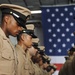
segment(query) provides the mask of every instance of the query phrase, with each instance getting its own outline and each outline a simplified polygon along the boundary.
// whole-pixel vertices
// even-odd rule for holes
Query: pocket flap
[[[6,50],[3,50],[2,53],[2,57],[9,60],[14,59],[14,57],[12,53]]]

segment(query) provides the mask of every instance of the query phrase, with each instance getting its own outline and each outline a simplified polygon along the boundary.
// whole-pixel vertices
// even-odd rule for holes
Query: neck
[[[9,33],[7,31],[6,27],[3,25],[1,25],[1,27],[5,34],[8,39],[9,37]]]
[[[21,42],[18,42],[18,46],[19,44],[23,49],[25,52],[27,48],[28,47],[24,46],[25,45]]]

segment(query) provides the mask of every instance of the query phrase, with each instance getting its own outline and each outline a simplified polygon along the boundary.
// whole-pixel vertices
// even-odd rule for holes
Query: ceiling
[[[40,10],[41,5],[42,6],[51,5],[49,6],[56,5],[61,5],[66,4],[75,3],[75,0],[0,0],[0,4],[3,3],[15,4],[23,6],[29,8],[31,11],[36,10]],[[34,23],[38,24],[41,23],[41,14],[32,14],[31,19],[27,22],[30,23]]]

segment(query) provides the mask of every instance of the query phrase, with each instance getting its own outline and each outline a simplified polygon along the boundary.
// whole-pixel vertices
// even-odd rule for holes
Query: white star
[[[74,43],[72,43],[71,46],[74,47]]]
[[[62,37],[65,37],[65,35],[66,34],[62,33]]]
[[[66,32],[67,32],[71,29],[68,28],[66,28]]]
[[[74,9],[75,11],[75,6]]]
[[[68,8],[63,9],[66,11],[68,11]]]
[[[50,9],[45,10],[48,12],[50,12]]]
[[[57,32],[60,32],[60,29],[58,27]]]
[[[70,16],[73,16],[73,14],[74,13],[70,12]]]
[[[52,39],[49,39],[49,42],[52,42]]]
[[[51,32],[53,30],[49,29],[48,28],[48,32]]]
[[[64,15],[64,13],[59,14],[63,17]]]
[[[49,18],[46,20],[49,22],[51,22],[51,19]]]
[[[64,43],[63,42],[62,47],[66,47],[66,44]]]
[[[53,44],[53,47],[56,47],[56,44]]]
[[[72,38],[74,35],[72,32],[71,34]]]
[[[70,42],[70,38],[65,39],[68,41],[66,42]]]
[[[69,21],[69,18],[65,18],[65,21]]]
[[[49,49],[49,52],[52,53],[52,49]]]
[[[55,17],[55,14],[53,12],[51,16],[54,17]]]
[[[57,42],[61,42],[61,39],[59,38],[58,37]]]
[[[53,37],[56,37],[56,34],[53,34]]]
[[[53,22],[52,27],[55,27],[55,23],[54,24]]]
[[[64,27],[66,25],[63,23],[61,23],[61,26]]]
[[[61,49],[58,49],[58,52],[61,53]]]
[[[70,26],[74,26],[74,23],[72,22],[71,21]]]
[[[54,10],[57,12],[60,10],[57,8]]]
[[[58,22],[61,20],[58,18],[55,20]]]

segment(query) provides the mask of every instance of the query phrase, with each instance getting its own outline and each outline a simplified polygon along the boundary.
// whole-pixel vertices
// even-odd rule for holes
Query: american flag
[[[75,37],[73,33],[74,33],[75,29],[75,18],[74,20],[75,14],[75,5],[65,5],[63,6],[54,6],[50,7],[52,6],[47,6],[41,7],[42,12],[41,16],[42,14],[42,25],[43,29],[44,39],[45,50],[46,54],[50,56],[52,60],[51,59],[51,63],[52,63],[56,64],[58,68],[54,75],[58,75],[58,71],[60,70],[61,66],[65,61],[64,55],[65,57],[67,54],[67,50],[68,50],[72,47],[74,46],[75,41]]]

